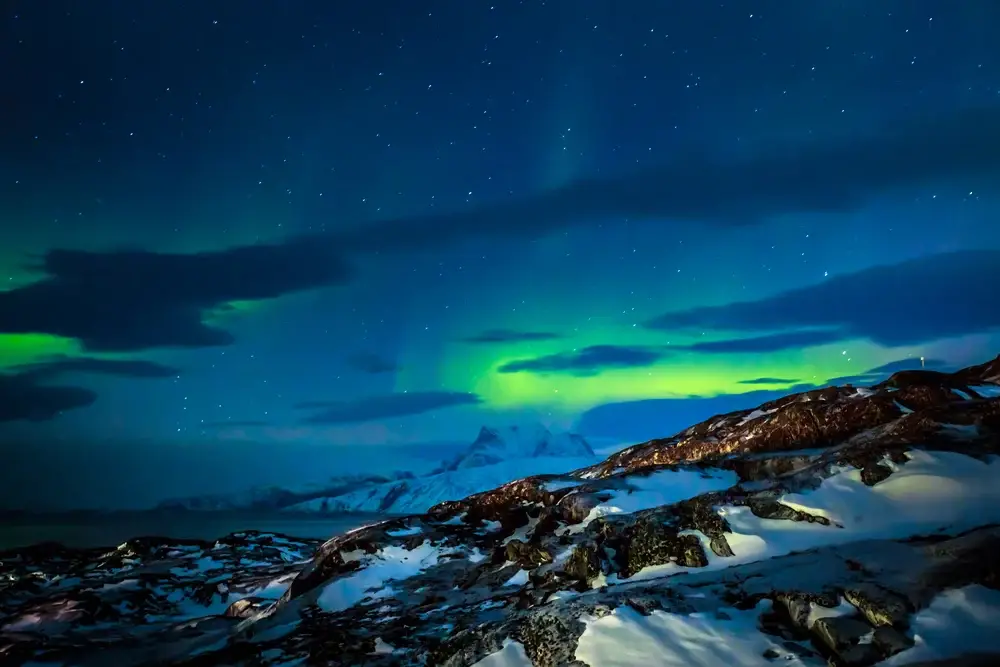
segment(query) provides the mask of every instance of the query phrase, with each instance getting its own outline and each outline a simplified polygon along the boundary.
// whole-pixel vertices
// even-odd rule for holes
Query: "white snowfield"
[[[707,572],[817,548],[872,539],[900,539],[918,535],[959,533],[975,527],[1000,522],[1000,456],[984,462],[958,453],[910,450],[908,463],[893,466],[893,475],[873,486],[865,486],[855,468],[842,468],[811,492],[784,495],[779,501],[792,508],[829,519],[831,525],[754,517],[747,507],[723,506],[715,508],[735,532],[725,535],[735,556],[722,559],[708,548],[709,539],[698,531],[689,531],[703,540],[710,562],[705,568],[687,568],[673,564],[645,568],[628,579],[601,578],[593,587],[622,585],[689,572]],[[780,639],[760,632],[756,620],[770,602],[764,601],[755,609],[741,611],[726,607],[725,614],[707,613],[680,614],[657,611],[646,617],[626,605],[601,618],[583,617],[586,626],[575,655],[592,667],[633,667],[652,664],[682,667],[762,667],[772,665],[826,665],[824,660],[800,657],[783,646]],[[942,592],[911,620],[916,644],[880,664],[903,665],[926,660],[951,658],[971,653],[1000,651],[1000,592],[976,585]],[[590,513],[594,515],[634,512],[672,502],[685,489],[690,497],[730,481],[721,472],[706,479],[693,479],[682,472],[659,472],[636,485],[634,492],[617,495]],[[509,639],[500,650],[475,663],[480,667],[532,667],[521,644]],[[821,616],[855,612],[845,600],[837,610],[815,606],[810,624]]]

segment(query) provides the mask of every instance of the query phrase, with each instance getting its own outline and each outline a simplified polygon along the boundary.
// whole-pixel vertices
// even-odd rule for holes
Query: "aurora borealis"
[[[324,3],[304,1],[259,4],[17,3],[0,18],[0,57],[8,64],[0,150],[0,439],[4,457],[2,506],[139,506],[164,496],[425,465],[450,443],[469,442],[481,425],[537,421],[615,442],[667,434],[721,410],[748,406],[802,386],[877,379],[896,367],[967,365],[1000,353],[1000,58],[990,26],[1000,25],[1000,8],[989,2],[948,5],[927,1],[809,3],[495,2]]]

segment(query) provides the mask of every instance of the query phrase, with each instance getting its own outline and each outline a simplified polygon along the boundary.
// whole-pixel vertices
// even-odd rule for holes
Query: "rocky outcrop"
[[[834,387],[790,396],[752,410],[720,415],[672,437],[632,446],[600,463],[562,475],[538,475],[432,508],[430,512],[362,527],[316,546],[275,536],[243,535],[215,544],[169,544],[156,538],[124,545],[126,555],[57,549],[3,554],[3,575],[14,582],[3,593],[0,657],[115,665],[471,665],[492,655],[511,664],[543,666],[621,664],[719,664],[872,665],[895,655],[911,663],[959,659],[998,661],[1000,641],[1000,358],[953,374],[907,370],[871,388]],[[108,592],[135,580],[134,606],[143,611],[130,615],[114,611],[123,600]],[[310,555],[299,562],[276,562],[275,539]],[[222,566],[201,572],[205,558]],[[183,581],[180,597],[166,582]]]

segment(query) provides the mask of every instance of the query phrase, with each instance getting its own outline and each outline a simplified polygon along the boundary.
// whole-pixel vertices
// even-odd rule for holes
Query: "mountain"
[[[448,470],[422,477],[364,487],[340,495],[319,497],[297,504],[286,506],[283,510],[291,512],[369,512],[391,514],[423,513],[431,507],[444,501],[458,499],[484,491],[531,474],[558,473],[569,469],[591,465],[597,460],[595,456],[585,458],[551,457],[513,459],[494,464]]]
[[[556,473],[577,467],[592,465],[597,460],[594,451],[582,436],[570,433],[554,433],[540,424],[525,426],[511,426],[504,428],[482,428],[474,442],[456,456],[426,476],[368,486],[347,493],[313,498],[308,501],[285,507],[288,512],[374,512],[390,514],[421,513],[441,502],[458,499],[481,492],[530,474]]]
[[[458,499],[533,473],[553,473],[593,464],[596,457],[592,448],[582,436],[569,433],[554,433],[540,424],[499,428],[483,427],[473,443],[427,475],[418,477],[406,472],[398,472],[388,477],[377,475],[355,475],[332,478],[329,483],[295,490],[278,487],[260,487],[236,494],[214,494],[168,500],[158,504],[157,509],[168,510],[182,509],[204,511],[251,510],[297,512],[352,512],[419,513],[442,501]]]
[[[298,490],[291,490],[276,486],[253,487],[241,493],[210,494],[163,500],[154,509],[165,510],[219,511],[250,510],[272,511],[311,500],[318,497],[335,496],[360,488],[413,477],[412,472],[398,471],[389,476],[365,474],[339,476],[331,478],[327,483],[310,485]]]
[[[9,664],[138,665],[385,665],[618,667],[639,665],[742,666],[998,665],[1000,659],[1000,365],[1000,358],[952,373],[904,370],[869,388],[825,387],[714,417],[674,435],[634,445],[596,463],[563,474],[535,474],[471,496],[438,504],[425,513],[394,518],[349,531],[319,545],[275,535],[242,533],[211,543],[185,543],[158,538],[132,540],[113,550],[69,550],[49,545],[0,553],[0,654]]]
[[[570,457],[577,458],[589,458],[595,455],[593,449],[581,435],[566,432],[554,434],[540,423],[527,426],[510,426],[498,429],[482,427],[475,441],[467,448],[442,468],[446,471],[493,465],[514,459]]]

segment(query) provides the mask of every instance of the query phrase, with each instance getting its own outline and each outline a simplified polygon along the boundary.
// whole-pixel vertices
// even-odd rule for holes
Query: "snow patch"
[[[757,627],[757,617],[770,606],[769,601],[764,601],[754,609],[743,611],[727,608],[724,615],[711,613],[673,614],[658,610],[645,617],[629,607],[619,607],[603,618],[581,617],[587,626],[580,638],[575,658],[595,667],[633,667],[637,665],[656,665],[666,667],[762,667],[778,664],[804,667],[805,663],[781,644],[780,639],[762,634]],[[777,657],[768,660],[763,654],[768,651]]]
[[[515,586],[520,587],[526,585],[529,580],[529,573],[527,570],[521,569],[503,584],[506,586]]]
[[[397,546],[385,547],[371,557],[367,566],[349,575],[335,580],[326,585],[317,600],[318,606],[325,611],[332,612],[341,611],[349,608],[368,597],[372,597],[390,581],[406,579],[437,563],[442,551],[427,541],[411,551]]]
[[[612,514],[626,514],[671,504],[699,495],[727,489],[738,484],[739,479],[735,472],[719,470],[706,471],[682,469],[657,471],[645,477],[641,476],[629,477],[627,482],[633,489],[614,492],[611,499],[594,507],[582,522],[568,527],[568,533],[580,533],[591,522],[600,517]]]
[[[879,664],[888,666],[935,661],[956,658],[964,654],[985,653],[996,653],[1000,648],[997,638],[1000,634],[1000,592],[976,584],[962,588],[944,591],[933,600],[930,605],[913,616],[910,626],[916,645]]]
[[[757,409],[745,416],[739,424],[740,426],[744,425],[753,420],[770,415],[776,413],[778,409],[774,408],[769,410],[763,410]]]
[[[492,654],[475,663],[473,667],[533,667],[533,663],[528,657],[522,644],[508,638],[504,641],[502,649]]]
[[[975,385],[969,387],[981,396],[985,398],[995,398],[1000,397],[1000,386],[996,385]],[[1000,378],[997,378],[999,382]]]
[[[758,518],[745,506],[722,506],[716,510],[728,523],[733,532],[724,535],[735,556],[718,558],[711,549],[709,538],[699,531],[680,531],[698,537],[710,562],[704,568],[688,568],[672,563],[644,568],[626,580],[612,574],[608,579],[609,585],[668,576],[687,571],[711,571],[816,548],[870,539],[903,539],[911,536],[944,533],[953,534],[1000,520],[1000,456],[985,462],[957,453],[912,450],[907,453],[910,460],[885,480],[872,487],[863,484],[858,469],[846,468],[824,480],[818,488],[810,492],[784,495],[781,502],[795,509],[830,520],[831,526],[811,522]]]

